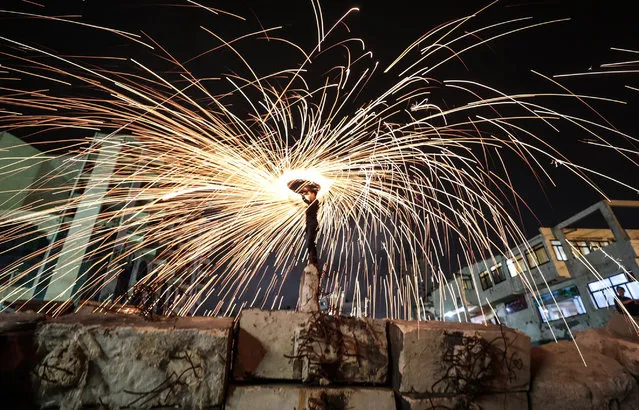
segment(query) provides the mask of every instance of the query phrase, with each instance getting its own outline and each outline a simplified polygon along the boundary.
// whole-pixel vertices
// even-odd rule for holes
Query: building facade
[[[615,311],[615,287],[622,286],[630,298],[639,299],[639,285],[635,276],[639,270],[639,229],[624,228],[617,217],[618,210],[635,214],[639,209],[639,201],[601,201],[553,227],[539,229],[540,234],[509,250],[508,255],[498,255],[463,268],[448,281],[432,291],[429,298],[437,318],[443,320],[499,323],[526,332],[535,344],[555,339],[570,338],[571,332],[604,325]]]
[[[0,235],[0,307],[20,304],[25,301],[68,302],[83,296],[78,290],[88,281],[95,280],[95,288],[100,288],[101,292],[86,296],[94,299],[107,300],[117,296],[117,285],[127,290],[151,270],[155,253],[153,249],[140,249],[124,264],[117,265],[110,263],[122,249],[108,247],[98,256],[105,262],[98,264],[92,248],[96,232],[109,228],[107,221],[99,217],[104,208],[110,184],[108,176],[113,174],[119,153],[121,137],[107,139],[101,134],[96,134],[91,141],[92,148],[86,157],[68,156],[51,157],[9,133],[3,132],[0,136],[0,166],[3,170],[2,187],[0,194],[0,221],[5,220],[5,235]],[[29,232],[28,236],[10,237],[13,228],[18,232]],[[128,235],[131,241],[137,241],[135,235]],[[125,236],[127,232],[119,231],[118,236]],[[123,247],[133,245],[121,241]]]

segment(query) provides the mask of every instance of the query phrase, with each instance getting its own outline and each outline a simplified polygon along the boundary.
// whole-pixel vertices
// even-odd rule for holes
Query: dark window
[[[463,276],[465,277],[462,277],[463,285],[464,290],[472,290],[473,288],[472,278],[467,276]]]
[[[479,276],[483,291],[484,290],[486,290],[492,287],[493,285],[490,278],[488,271],[483,271]]]
[[[526,299],[524,295],[522,295],[514,299],[504,303],[505,309],[507,313],[513,313],[519,311],[521,311],[527,309],[527,304]]]
[[[497,284],[502,282],[506,280],[506,278],[502,271],[502,265],[503,264],[499,263],[495,265],[493,265],[490,269],[490,271],[494,284]]]

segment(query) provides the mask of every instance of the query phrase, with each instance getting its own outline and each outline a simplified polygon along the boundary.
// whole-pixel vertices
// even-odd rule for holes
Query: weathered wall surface
[[[76,409],[83,408],[120,409],[131,408],[340,410],[351,409],[405,410],[464,409],[639,409],[639,345],[631,338],[617,338],[622,321],[615,325],[616,335],[604,330],[576,334],[582,353],[569,341],[530,349],[530,340],[524,333],[503,327],[443,322],[423,322],[345,318],[298,312],[247,310],[236,320],[213,318],[167,318],[151,321],[129,315],[75,313],[51,320],[36,314],[0,314],[0,399],[14,408]]]

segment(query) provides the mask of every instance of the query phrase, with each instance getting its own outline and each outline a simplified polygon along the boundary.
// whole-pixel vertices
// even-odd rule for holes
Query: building
[[[49,156],[11,134],[4,132],[0,134],[0,166],[2,170],[2,187],[0,191],[0,220],[13,221],[10,225],[4,224],[5,237],[0,235],[0,307],[26,301],[77,302],[84,294],[79,291],[86,282],[97,278],[96,287],[102,290],[89,297],[105,300],[114,297],[119,283],[126,291],[151,269],[155,251],[151,249],[140,249],[124,266],[112,264],[113,257],[123,250],[108,246],[99,254],[102,264],[96,263],[95,239],[96,232],[114,223],[99,217],[104,208],[110,182],[108,176],[114,173],[120,148],[119,142],[126,137],[105,139],[103,135],[97,133],[91,141],[91,149],[86,157],[68,156]],[[29,232],[28,236],[7,240],[13,227],[20,232]],[[132,242],[140,239],[119,229],[118,237],[127,235]]]
[[[444,320],[500,323],[527,333],[533,342],[540,343],[551,340],[570,337],[570,332],[603,326],[615,311],[614,288],[620,286],[625,287],[627,296],[639,300],[639,284],[634,277],[639,270],[639,229],[624,228],[617,217],[619,212],[631,213],[635,218],[639,207],[639,201],[602,201],[550,228],[539,228],[539,235],[509,250],[508,255],[498,255],[463,268],[446,283],[431,291],[429,298],[438,319]]]

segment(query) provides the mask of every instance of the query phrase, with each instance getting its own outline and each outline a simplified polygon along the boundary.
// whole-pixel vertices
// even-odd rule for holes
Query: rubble
[[[533,365],[531,390],[529,396],[532,410],[558,408],[563,410],[610,409],[639,409],[639,403],[636,399],[639,389],[636,381],[621,365],[614,360],[597,352],[587,351],[582,348],[583,361],[574,343],[566,340],[533,348],[531,352]]]
[[[575,336],[576,342],[580,349],[590,352],[597,352],[602,354],[615,360],[624,367],[624,369],[634,377],[639,380],[639,344],[629,341],[625,339],[612,336],[603,329],[589,329],[582,332],[575,332]]]

